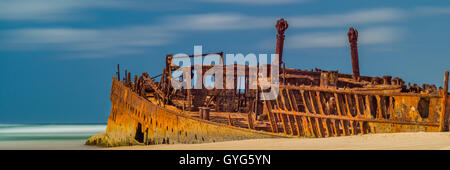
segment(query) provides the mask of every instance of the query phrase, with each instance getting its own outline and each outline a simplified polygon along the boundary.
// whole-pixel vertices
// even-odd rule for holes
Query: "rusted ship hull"
[[[383,91],[357,90],[343,89],[339,90],[326,88],[301,86],[300,87],[292,86],[282,86],[279,99],[275,101],[267,101],[266,106],[272,110],[268,113],[273,125],[273,131],[296,136],[326,137],[374,133],[415,132],[434,132],[445,131],[447,122],[446,119],[440,119],[450,113],[450,102],[441,95],[417,94],[400,93],[388,90]],[[330,105],[330,98],[334,98],[337,101]],[[281,127],[277,126],[281,123]]]
[[[450,101],[448,93],[449,71],[445,72],[443,86],[438,89],[435,85],[422,84],[422,88],[415,84],[406,86],[401,78],[388,76],[378,77],[360,76],[357,47],[358,31],[352,28],[348,33],[351,50],[353,74],[344,74],[337,71],[287,69],[282,60],[284,33],[288,26],[284,19],[280,19],[276,26],[278,32],[276,52],[279,56],[279,61],[270,64],[262,63],[255,65],[235,64],[223,65],[223,53],[201,54],[177,57],[182,58],[191,58],[218,55],[222,64],[178,66],[173,63],[174,55],[170,54],[166,56],[166,65],[161,75],[151,77],[146,72],[140,76],[134,75],[134,82],[131,81],[131,73],[126,71],[121,82],[119,64],[116,76],[112,81],[111,96],[112,105],[106,132],[90,138],[85,144],[112,146],[143,144],[197,143],[262,138],[285,137],[328,137],[376,133],[407,132],[436,132],[449,130]],[[193,67],[198,77],[205,77],[206,72],[215,71],[214,76],[232,78],[222,83],[231,89],[216,88],[206,88],[201,78],[192,83],[193,72]],[[172,82],[192,85],[199,88],[174,88]],[[276,83],[280,88],[265,88],[270,81],[279,79]],[[182,77],[173,77],[173,71],[185,70]],[[269,90],[276,97],[269,99],[264,97]],[[271,76],[260,77],[264,72],[271,72]],[[223,81],[219,77],[216,83]]]
[[[108,121],[106,132],[90,138],[86,143],[89,145],[99,145],[111,147],[116,146],[121,146],[145,144],[163,144],[192,143],[214,142],[223,141],[262,138],[285,137],[285,135],[247,129],[217,123],[187,116],[179,112],[159,106],[137,94],[124,85],[123,82],[117,81],[114,77],[111,90],[111,99],[112,103],[111,112]]]
[[[446,107],[442,107],[444,100],[443,96],[405,94],[394,92],[380,92],[341,90],[307,87],[281,86],[279,99],[271,102],[265,102],[264,107],[272,108],[267,114],[271,128],[269,132],[248,128],[236,127],[229,124],[223,124],[205,120],[190,116],[175,108],[168,108],[160,106],[137,94],[123,83],[113,78],[111,93],[112,106],[107,126],[106,132],[90,138],[86,143],[90,145],[115,146],[154,144],[197,143],[263,138],[286,137],[326,137],[373,133],[408,132],[436,132],[441,131],[441,116],[450,114],[450,100],[446,99]],[[326,106],[319,101],[326,100],[326,96],[334,96],[337,100],[336,111],[325,112]],[[427,108],[427,115],[418,112],[419,107],[421,112]],[[427,107],[423,107],[423,101],[427,101]],[[446,112],[443,112],[442,108],[446,108]]]

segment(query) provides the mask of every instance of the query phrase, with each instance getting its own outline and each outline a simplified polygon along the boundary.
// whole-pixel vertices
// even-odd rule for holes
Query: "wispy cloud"
[[[179,6],[174,6],[171,2],[180,0],[174,0],[169,2],[163,1],[159,1],[135,0],[131,1],[127,0],[0,0],[0,20],[13,21],[36,21],[55,22],[90,19],[94,16],[92,10],[102,10],[106,9],[115,10],[150,10],[154,11],[165,10],[177,10],[189,5]]]
[[[241,14],[225,13],[212,13],[208,14],[186,15],[178,16],[174,16],[168,17],[163,20],[165,21],[162,25],[168,29],[175,30],[201,30],[227,30],[250,29],[265,28],[272,27],[276,21],[274,17],[254,17]]]
[[[310,1],[308,0],[196,0],[199,1],[213,3],[226,3],[239,4],[243,4],[260,5],[266,5],[283,4],[296,3]]]
[[[31,28],[1,31],[2,38],[0,42],[3,49],[14,50],[52,50],[82,53],[86,56],[109,56],[140,53],[145,52],[145,47],[152,47],[170,44],[177,38],[188,32],[201,31],[247,30],[264,29],[274,29],[274,24],[278,18],[267,16],[253,16],[240,13],[204,13],[197,14],[166,16],[149,25],[104,28],[94,29],[79,29],[64,27]],[[379,24],[385,24],[401,20],[408,17],[410,13],[433,13],[431,12],[447,13],[448,8],[430,9],[424,9],[411,11],[389,8],[377,8],[366,10],[360,10],[344,13],[327,14],[303,16],[286,16],[290,29],[309,28],[327,28],[340,29],[355,26],[369,28],[360,30],[360,44],[372,44],[392,42],[401,38],[402,30],[394,27],[375,27]],[[25,0],[21,3],[7,0],[0,2],[0,19],[58,19],[58,17],[66,17],[74,9],[97,8],[123,8],[127,6],[126,1],[114,0],[110,1],[100,0],[93,2],[82,0],[75,1],[69,0],[58,3],[54,0],[48,0],[46,5],[42,5],[43,0]],[[305,34],[291,35],[287,37],[287,47],[292,48],[335,47],[339,47],[347,45],[346,32],[317,32]]]
[[[347,37],[346,32],[322,32],[316,33],[302,34],[291,36],[286,38],[286,44],[288,48],[304,48],[327,47],[343,47],[348,45],[348,41]],[[376,44],[389,43],[397,41],[402,38],[403,31],[399,28],[393,27],[377,27],[364,30],[365,29],[359,30],[359,38],[358,42],[362,45],[371,44]]]
[[[57,0],[2,0],[0,3],[0,19],[5,20],[25,20],[48,21],[55,21],[66,20],[73,17],[82,9],[97,8],[122,8],[130,5],[124,1],[116,0],[97,0],[93,1],[85,0],[63,0],[65,1]]]
[[[83,56],[92,57],[115,56],[129,54],[143,53],[145,47],[152,47],[170,44],[183,33],[197,31],[251,30],[258,29],[272,29],[275,23],[278,18],[272,17],[251,16],[235,13],[210,13],[208,14],[180,15],[164,17],[160,20],[150,25],[101,29],[79,29],[63,27],[43,28],[31,28],[2,31],[3,39],[2,48],[10,50],[42,50],[63,51],[71,53],[81,53],[80,57]],[[291,27],[297,28],[302,27],[338,27],[342,26],[341,22],[348,23],[360,21],[364,20],[366,23],[388,21],[387,17],[395,12],[391,10],[381,9],[376,9],[365,12],[355,12],[347,14],[337,15],[327,15],[315,17],[287,17]],[[333,47],[341,45],[345,45],[345,34],[327,33],[315,33],[308,35],[301,35],[289,36],[288,40],[293,38],[292,47]],[[387,30],[376,33],[369,42],[382,41],[387,39],[382,39],[376,40],[379,34],[386,33]],[[367,36],[375,32],[367,32]],[[364,41],[362,37],[360,41]]]
[[[206,14],[197,14],[191,15],[171,16],[164,19],[164,26],[173,30],[221,30],[239,30],[250,29],[273,28],[274,25],[279,18],[262,16],[252,16],[235,13],[210,13]],[[290,28],[307,28],[340,27],[344,26],[357,25],[376,23],[383,23],[397,21],[407,16],[402,10],[386,8],[381,8],[379,9],[373,9],[361,11],[356,11],[348,13],[342,14],[315,15],[307,16],[290,16],[286,17]]]
[[[450,7],[420,7],[415,9],[417,10],[415,11],[417,14],[428,15],[435,15],[450,14]]]
[[[98,54],[93,56],[101,57],[101,54],[107,54],[111,56],[125,54],[133,54],[143,48],[164,45],[173,40],[174,34],[165,32],[158,28],[151,26],[138,26],[134,27],[130,27],[110,29],[84,29],[62,28],[38,28],[11,30],[2,32],[4,38],[6,37],[5,45],[1,48],[21,50],[48,50],[85,53]]]
[[[359,43],[363,45],[368,44],[376,44],[391,43],[399,41],[404,37],[405,31],[404,29],[396,27],[374,27],[376,28],[371,28],[366,30],[362,29],[360,34],[359,35]]]
[[[301,28],[310,27],[335,27],[353,25],[357,25],[375,23],[380,23],[396,21],[402,19],[408,15],[403,11],[398,9],[384,8],[377,8],[379,9],[374,9],[354,11],[349,13],[339,14],[316,15],[310,16],[298,16],[288,17],[289,22],[291,27]]]

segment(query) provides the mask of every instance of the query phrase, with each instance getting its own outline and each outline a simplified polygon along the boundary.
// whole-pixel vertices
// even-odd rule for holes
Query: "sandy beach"
[[[418,132],[416,133],[396,133],[374,134],[341,137],[319,138],[286,138],[264,139],[259,139],[236,141],[196,144],[153,145],[145,146],[131,146],[108,148],[98,148],[100,149],[123,150],[450,150],[450,132]]]
[[[86,140],[30,140],[26,141],[0,141],[0,150],[93,150],[100,149],[100,147],[83,145]]]
[[[395,133],[373,134],[340,137],[318,138],[286,138],[258,139],[198,144],[171,144],[132,146],[115,147],[111,148],[84,145],[86,139],[42,140],[29,140],[7,141],[0,141],[0,150],[90,150],[450,150],[450,132],[417,132],[413,133]]]

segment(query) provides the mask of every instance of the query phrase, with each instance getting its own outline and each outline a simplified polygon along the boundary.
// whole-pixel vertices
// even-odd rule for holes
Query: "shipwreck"
[[[127,70],[122,75],[118,64],[116,76],[112,78],[112,83],[110,99],[112,103],[110,115],[108,119],[106,132],[92,137],[85,144],[109,146],[163,144],[212,142],[260,138],[288,137],[330,137],[376,133],[407,132],[440,132],[449,130],[450,101],[448,91],[449,71],[444,74],[443,86],[438,88],[434,85],[423,84],[422,86],[407,84],[401,78],[388,76],[374,77],[360,75],[357,45],[358,33],[356,29],[350,28],[348,34],[351,51],[352,74],[347,74],[319,69],[309,70],[286,68],[283,62],[283,53],[284,33],[289,26],[283,18],[276,23],[277,35],[276,53],[279,57],[279,95],[273,100],[263,100],[260,94],[266,91],[259,82],[256,89],[249,88],[251,84],[249,70],[260,68],[256,66],[231,64],[223,67],[223,74],[233,74],[235,89],[221,89],[201,87],[200,89],[175,89],[170,85],[173,71],[179,69],[172,64],[173,54],[166,55],[166,65],[161,75],[151,76],[147,73],[132,76]],[[244,76],[226,71],[230,68],[246,72]],[[204,65],[196,69],[201,69],[204,74],[212,66]],[[210,54],[184,56],[188,58],[201,57]],[[223,51],[215,54],[223,58]],[[237,87],[244,87],[243,91]]]

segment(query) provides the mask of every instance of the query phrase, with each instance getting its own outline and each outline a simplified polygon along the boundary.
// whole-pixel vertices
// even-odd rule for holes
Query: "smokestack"
[[[276,26],[275,26],[278,32],[277,37],[276,55],[277,53],[279,56],[279,63],[280,69],[281,71],[281,66],[283,62],[282,58],[283,54],[283,49],[285,36],[284,33],[287,28],[288,28],[288,24],[286,20],[283,19],[285,18],[282,18],[278,20]]]
[[[359,67],[359,61],[357,45],[358,35],[358,31],[352,27],[351,27],[348,32],[348,37],[351,49],[351,55],[353,74],[353,78],[356,79],[360,76]]]

